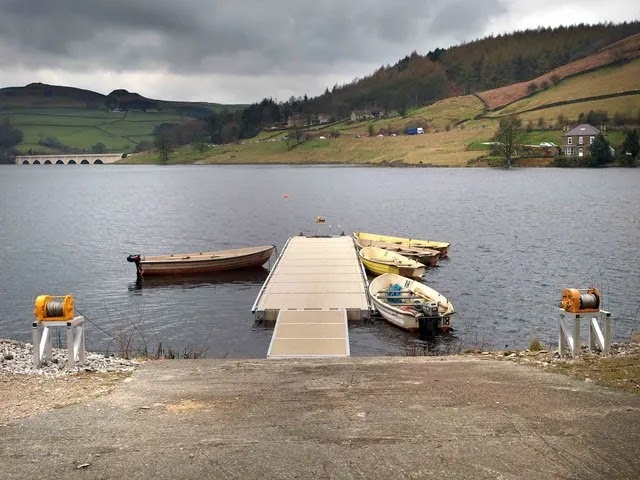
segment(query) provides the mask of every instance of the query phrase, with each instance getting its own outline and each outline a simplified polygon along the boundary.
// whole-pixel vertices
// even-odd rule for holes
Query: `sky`
[[[634,0],[414,0],[223,0],[0,0],[0,87],[22,86],[35,82],[84,88],[106,94],[116,89],[125,89],[153,99],[212,102],[228,104],[257,102],[264,98],[286,101],[292,96],[316,96],[336,84],[341,85],[370,74],[383,65],[392,65],[414,50],[421,54],[480,38],[540,26],[551,27],[581,23],[620,22],[640,19],[640,1]]]

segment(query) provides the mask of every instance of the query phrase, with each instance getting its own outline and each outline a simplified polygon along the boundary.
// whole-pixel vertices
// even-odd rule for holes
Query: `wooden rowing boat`
[[[359,255],[362,262],[367,269],[374,274],[379,275],[386,273],[393,273],[408,277],[419,278],[425,273],[425,265],[395,252],[376,247],[364,247],[359,251]]]
[[[217,251],[151,256],[144,256],[140,254],[127,256],[127,260],[136,264],[136,269],[139,276],[207,273],[247,268],[253,268],[261,266],[268,261],[274,251],[275,247],[271,245]]]
[[[359,248],[372,247],[382,248],[399,254],[424,264],[429,267],[433,267],[437,266],[440,256],[440,252],[434,249],[423,247],[417,247],[393,243],[379,241],[354,238],[355,243]]]
[[[454,306],[447,298],[431,288],[417,281],[395,274],[389,273],[377,277],[370,282],[368,292],[372,302],[378,312],[389,322],[401,328],[409,330],[433,330],[448,331],[452,330],[452,317],[455,312]]]
[[[356,240],[368,240],[379,241],[409,246],[410,247],[422,247],[434,249],[440,252],[441,258],[448,258],[448,250],[450,246],[450,243],[446,242],[427,240],[416,239],[412,238],[398,237],[376,234],[361,232],[356,232],[352,234]]]

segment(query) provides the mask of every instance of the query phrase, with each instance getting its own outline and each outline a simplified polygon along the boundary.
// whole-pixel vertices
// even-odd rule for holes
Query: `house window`
[[[568,145],[572,145],[573,141],[572,143],[572,137],[569,136],[567,139],[567,143]]]
[[[579,136],[578,141],[578,142],[581,146],[583,143],[583,136]]]
[[[571,156],[573,155],[573,151],[572,147],[567,147],[566,150],[566,155]]]
[[[589,141],[590,145],[593,144],[594,138],[594,136],[590,136],[590,140]]]
[[[579,157],[583,157],[583,149],[581,146],[578,151],[578,155]]]

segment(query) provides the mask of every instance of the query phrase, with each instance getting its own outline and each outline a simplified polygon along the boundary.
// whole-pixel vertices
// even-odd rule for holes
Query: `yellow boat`
[[[392,273],[406,277],[419,278],[425,273],[426,267],[425,265],[416,261],[394,252],[377,247],[364,247],[359,252],[360,259],[366,268],[371,272],[377,275],[381,275],[387,273]]]
[[[352,234],[356,240],[356,244],[360,240],[367,240],[398,244],[413,247],[424,247],[436,250],[440,252],[441,258],[448,258],[448,250],[451,244],[447,242],[424,240],[412,238],[398,237],[376,234],[361,232],[356,232]]]

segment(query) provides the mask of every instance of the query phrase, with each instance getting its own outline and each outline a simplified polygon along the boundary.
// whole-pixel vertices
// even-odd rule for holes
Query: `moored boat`
[[[267,262],[275,250],[274,245],[259,246],[217,251],[151,256],[146,256],[139,254],[127,256],[127,261],[135,263],[138,276],[193,274],[214,272],[257,267],[261,266]]]
[[[380,241],[360,239],[354,237],[354,241],[359,248],[372,247],[382,248],[399,254],[424,264],[429,267],[433,267],[437,266],[440,256],[440,252],[434,249],[423,247],[418,247]]]
[[[455,312],[453,304],[443,295],[420,282],[396,274],[388,273],[377,277],[370,282],[368,292],[373,304],[385,320],[403,329],[412,330],[431,331],[435,330],[446,331],[452,330],[452,317]]]
[[[388,273],[393,273],[408,277],[419,278],[424,274],[426,269],[425,265],[395,252],[376,247],[365,247],[359,250],[360,259],[366,268],[371,272],[377,275]]]
[[[368,240],[379,241],[398,244],[413,247],[424,247],[436,250],[440,252],[441,258],[445,258],[448,257],[448,250],[450,246],[449,242],[436,241],[402,237],[398,237],[376,234],[361,232],[356,232],[352,234],[356,240]]]

